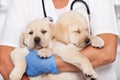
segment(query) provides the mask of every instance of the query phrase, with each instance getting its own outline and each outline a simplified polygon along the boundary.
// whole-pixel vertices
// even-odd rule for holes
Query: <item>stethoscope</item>
[[[73,10],[73,7],[76,2],[80,2],[84,4],[86,8],[88,15],[90,15],[90,11],[88,6],[86,2],[82,0],[74,0],[71,5],[70,8],[70,10]],[[45,8],[44,0],[42,0],[42,5],[43,9],[44,17],[49,19],[49,21],[53,22],[53,21],[52,17],[48,16],[47,15]]]

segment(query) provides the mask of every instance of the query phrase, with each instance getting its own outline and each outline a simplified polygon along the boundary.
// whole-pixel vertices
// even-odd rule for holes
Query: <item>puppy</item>
[[[56,55],[58,56],[64,61],[74,65],[80,69],[83,73],[83,75],[82,76],[81,72],[63,72],[59,74],[48,74],[41,77],[41,76],[34,77],[30,77],[30,80],[67,80],[65,79],[72,80],[84,80],[84,78],[87,80],[97,80],[97,76],[91,65],[89,61],[86,57],[79,53],[78,49],[82,49],[91,43],[91,45],[95,47],[102,48],[104,45],[104,41],[100,38],[97,36],[90,36],[88,33],[87,26],[88,26],[86,21],[84,17],[79,13],[70,11],[66,13],[58,19],[54,28],[55,29],[51,28],[51,26],[54,27],[49,22],[38,20],[39,21],[34,21],[28,25],[28,29],[24,32],[22,37],[21,38],[21,47],[14,50],[11,55],[12,60],[15,67],[10,75],[10,79],[13,80],[20,80],[22,76],[25,71],[26,67],[25,58],[26,55],[28,55],[29,51],[28,49],[32,49],[39,50],[38,53],[41,57],[50,57],[48,56],[52,55],[51,50],[53,51],[54,55]],[[54,34],[55,39],[52,42],[52,38]],[[40,37],[40,41],[39,43],[39,39],[34,39]],[[26,46],[28,48],[23,48]],[[36,26],[39,25],[38,27]],[[53,34],[51,33],[54,32]],[[52,31],[53,30],[55,31]],[[17,74],[19,75],[16,75]]]
[[[97,75],[94,70],[89,61],[86,57],[81,54],[80,54],[79,50],[84,49],[87,45],[92,44],[90,45],[96,48],[102,48],[104,46],[104,42],[101,38],[97,36],[93,36],[89,34],[88,29],[88,24],[84,16],[78,12],[74,11],[69,11],[62,15],[57,21],[54,28],[54,32],[55,40],[53,42],[53,50],[54,54],[58,56],[64,61],[73,65],[77,67],[82,71],[83,75],[82,77],[80,74],[81,73],[73,73],[71,72],[61,73],[57,75],[56,76],[51,74],[49,77],[51,77],[51,80],[82,80],[98,80]],[[54,78],[54,79],[52,78],[53,76]]]
[[[26,67],[25,56],[29,54],[29,50],[38,50],[38,55],[40,55],[40,57],[48,57],[52,55],[51,46],[51,41],[53,37],[52,29],[53,25],[52,23],[44,19],[38,19],[36,20],[35,20],[31,22],[28,24],[26,29],[23,33],[20,39],[20,46],[19,48],[15,48],[12,52],[11,55],[11,59],[14,65],[14,68],[10,74],[10,80],[21,80],[22,77],[26,69]],[[30,79],[33,80],[37,80],[34,78]],[[39,76],[39,80],[41,80],[40,78]]]

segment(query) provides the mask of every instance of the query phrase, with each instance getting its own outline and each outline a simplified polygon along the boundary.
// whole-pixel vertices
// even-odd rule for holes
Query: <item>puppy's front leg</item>
[[[10,80],[21,80],[22,77],[26,69],[26,64],[25,57],[29,52],[27,49],[17,48],[13,50],[11,54],[11,59],[14,65],[14,69],[12,71],[9,76],[10,78]]]
[[[80,71],[81,69],[86,79],[87,80],[97,80],[97,76],[93,68],[92,67],[92,66],[87,58],[81,54],[79,52],[76,48],[75,50],[75,47],[69,46],[67,46],[61,43],[59,43],[55,46],[54,46],[53,50],[55,54],[56,55],[60,57],[61,57],[62,60],[69,63],[74,65],[80,69]]]

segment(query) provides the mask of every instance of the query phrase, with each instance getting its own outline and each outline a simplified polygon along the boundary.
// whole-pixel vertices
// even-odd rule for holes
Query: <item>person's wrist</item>
[[[29,80],[28,76],[24,74],[22,78],[22,80]]]
[[[61,57],[55,56],[55,62],[57,67],[60,73],[62,70],[63,65],[61,64],[63,64],[61,59],[59,58]]]
[[[60,57],[56,56],[55,57],[56,65],[60,73],[61,72],[73,72],[77,71],[75,72],[80,71],[78,68],[73,65],[63,61]]]

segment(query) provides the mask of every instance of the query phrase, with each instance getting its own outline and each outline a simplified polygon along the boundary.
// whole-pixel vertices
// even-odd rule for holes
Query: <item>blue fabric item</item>
[[[29,54],[27,55],[25,59],[26,59],[27,66],[26,73],[28,76],[35,76],[46,73],[53,73],[58,74],[59,72],[58,67],[57,69],[55,59],[54,55],[53,55],[48,58],[44,58],[38,57],[40,56],[36,53],[38,52],[34,50],[30,50]]]

